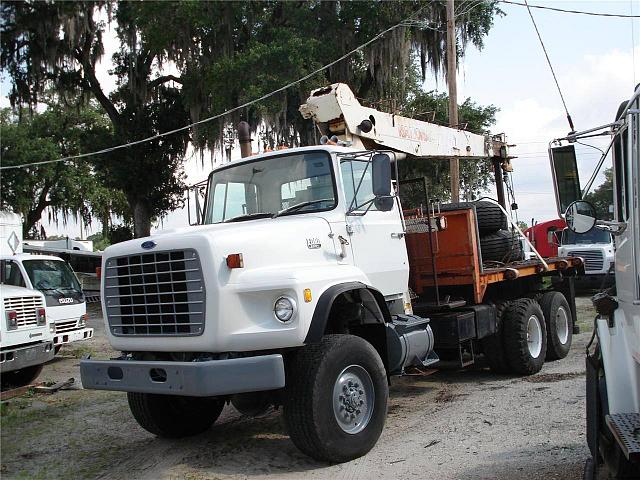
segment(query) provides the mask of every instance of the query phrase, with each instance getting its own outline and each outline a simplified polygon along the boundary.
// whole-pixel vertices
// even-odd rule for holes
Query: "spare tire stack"
[[[500,207],[493,203],[488,201],[475,201],[477,225],[480,236],[480,249],[483,262],[496,262],[507,263],[513,261],[522,260],[524,256],[519,239],[519,235],[509,230],[507,219]]]

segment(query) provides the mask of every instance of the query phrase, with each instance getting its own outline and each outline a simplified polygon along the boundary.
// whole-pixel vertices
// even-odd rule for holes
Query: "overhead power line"
[[[534,8],[548,10],[565,13],[578,14],[583,15],[604,17],[623,18],[640,18],[640,15],[614,14],[615,13],[596,12],[584,11],[565,9],[554,7],[538,5],[528,5],[526,1],[523,3],[515,1],[509,0],[498,0],[499,3],[511,4],[514,5],[523,6],[529,8]]]
[[[527,0],[525,0],[524,4],[527,8],[530,17],[545,55],[548,65],[550,69],[559,93],[563,106],[564,107],[569,125],[572,132],[575,130],[572,119],[570,115],[562,92],[559,83],[552,65],[544,43],[534,18],[528,4]]]
[[[75,160],[88,157],[100,155],[127,148],[171,135],[214,120],[218,119],[262,101],[286,90],[310,78],[342,61],[375,42],[386,34],[397,28],[405,26],[410,27],[415,26],[440,31],[435,28],[429,26],[421,22],[416,22],[415,17],[426,7],[423,7],[411,16],[397,24],[390,27],[376,35],[366,42],[360,45],[333,61],[294,81],[289,83],[284,86],[257,98],[213,116],[208,117],[184,126],[135,141],[107,148],[101,150],[44,161],[27,163],[18,165],[0,166],[0,170],[5,170],[30,167],[67,161]]]

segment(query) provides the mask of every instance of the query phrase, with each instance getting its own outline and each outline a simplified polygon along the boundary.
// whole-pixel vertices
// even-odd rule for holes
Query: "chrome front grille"
[[[44,303],[41,297],[35,296],[30,296],[26,297],[12,297],[4,299],[4,306],[5,312],[10,311],[16,311],[17,315],[17,328],[23,328],[37,325],[37,308],[44,308]]]
[[[72,331],[77,329],[77,320],[66,320],[64,321],[60,321],[55,323],[55,329],[56,333],[62,333]]]
[[[119,336],[191,336],[200,335],[204,332],[205,296],[203,276],[199,258],[196,251],[191,249],[149,253],[109,258],[106,262],[105,283],[104,294],[108,321],[112,334]]]
[[[584,260],[585,264],[585,271],[601,271],[604,267],[604,258],[602,250],[579,250],[577,251],[572,251],[568,252],[568,256],[575,257],[580,257]]]

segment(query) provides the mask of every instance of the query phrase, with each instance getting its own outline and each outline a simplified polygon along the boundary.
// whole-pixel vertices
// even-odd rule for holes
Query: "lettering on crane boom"
[[[422,142],[428,142],[428,135],[426,131],[417,127],[414,127],[403,125],[398,126],[398,131],[399,137]]]

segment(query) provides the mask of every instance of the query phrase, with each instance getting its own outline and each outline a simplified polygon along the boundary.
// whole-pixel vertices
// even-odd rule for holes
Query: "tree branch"
[[[173,75],[165,75],[157,78],[151,81],[147,85],[149,89],[155,88],[160,85],[169,81],[173,81],[182,85],[183,83],[182,79]]]

